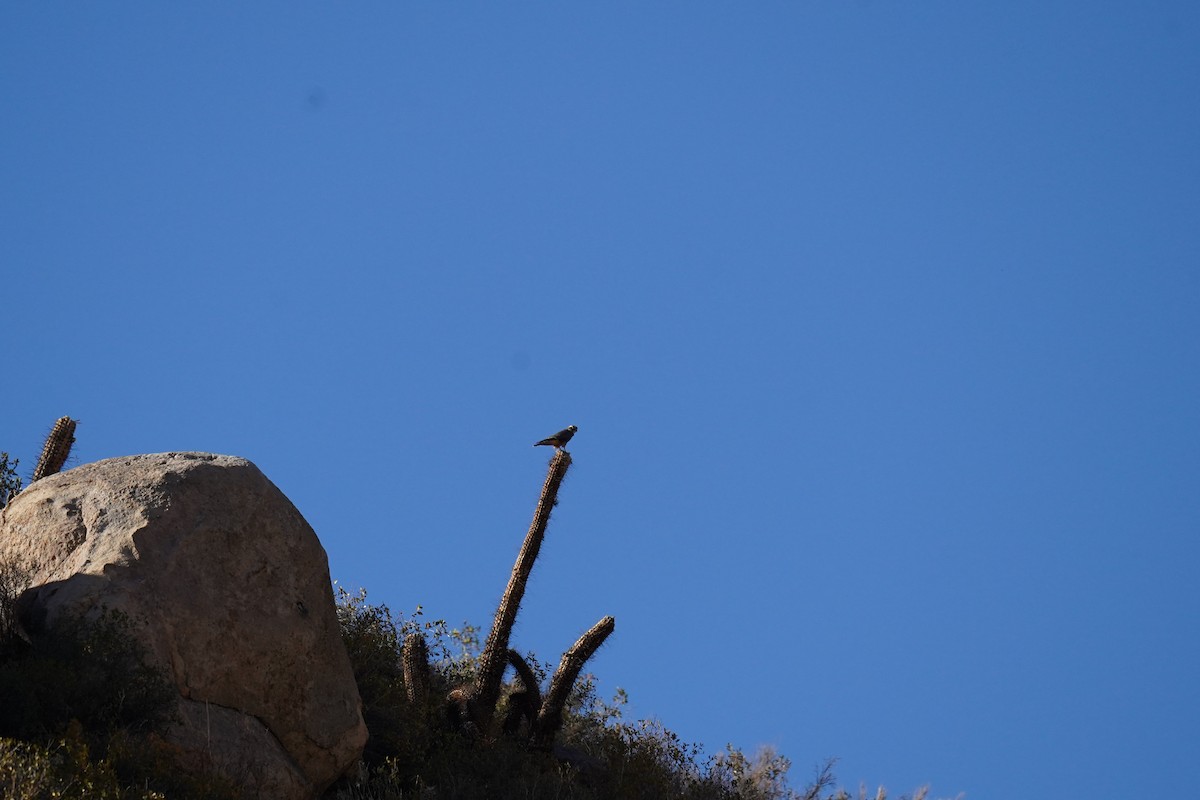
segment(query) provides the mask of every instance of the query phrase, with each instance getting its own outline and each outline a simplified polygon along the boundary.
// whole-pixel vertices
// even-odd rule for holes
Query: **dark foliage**
[[[582,676],[567,700],[559,742],[551,750],[531,746],[527,717],[519,708],[533,681],[545,682],[550,667],[530,654],[509,659],[521,672],[504,684],[499,710],[502,718],[513,709],[503,734],[490,738],[455,725],[447,695],[473,677],[480,650],[476,628],[451,629],[443,621],[429,622],[395,615],[385,606],[369,605],[364,592],[355,595],[339,592],[339,617],[360,690],[371,735],[365,756],[365,776],[330,793],[338,800],[399,800],[404,797],[431,800],[479,800],[510,797],[537,800],[813,800],[838,797],[827,792],[833,780],[827,764],[803,793],[788,787],[788,760],[768,749],[750,758],[732,746],[717,756],[706,757],[699,746],[682,741],[677,735],[657,722],[623,720],[624,693],[607,702],[598,698],[592,676]],[[431,656],[430,686],[423,703],[410,703],[404,682],[403,645],[415,632],[424,636]]]
[[[146,663],[144,651],[131,632],[131,620],[117,611],[103,610],[93,618],[70,616],[31,636],[10,626],[0,646],[0,785],[5,798],[171,798],[175,800],[223,800],[237,796],[233,789],[215,778],[185,774],[177,768],[173,748],[158,735],[172,720],[177,693],[161,674]],[[0,617],[14,620],[12,591],[0,597]],[[0,572],[11,577],[17,573],[6,568]],[[15,579],[4,584],[20,585]]]
[[[16,470],[20,460],[14,458],[10,460],[8,452],[0,452],[0,508],[4,507],[22,488],[22,481]]]
[[[24,647],[17,647],[0,665],[0,696],[6,699],[0,710],[0,736],[29,740],[63,734],[73,719],[94,737],[107,737],[118,730],[149,731],[169,721],[176,693],[160,674],[146,664],[141,647],[130,633],[130,621],[120,612],[105,610],[92,621],[77,617],[67,618],[31,639]]]

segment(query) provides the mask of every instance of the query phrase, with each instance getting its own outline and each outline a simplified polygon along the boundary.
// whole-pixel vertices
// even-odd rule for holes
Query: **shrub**
[[[123,790],[109,763],[92,761],[87,745],[80,740],[64,739],[48,744],[34,743],[0,738],[0,795],[9,800],[40,800],[44,798],[61,798],[67,800],[121,800],[125,798],[141,798],[145,800],[156,800],[165,796],[149,790],[139,793]]]
[[[0,647],[0,796],[6,798],[86,798],[198,800],[223,800],[237,796],[231,787],[214,778],[186,774],[177,768],[173,749],[158,734],[172,720],[177,696],[174,687],[156,670],[147,664],[142,646],[133,635],[127,615],[106,609],[94,617],[68,616],[43,631],[23,638],[10,631],[6,647]],[[12,613],[14,595],[0,596],[0,615]],[[4,586],[3,576],[17,574],[0,566],[0,587]]]
[[[132,635],[130,620],[122,613],[105,609],[93,620],[77,616],[66,617],[0,662],[0,694],[11,699],[0,708],[0,735],[27,740],[61,735],[72,720],[77,720],[91,737],[107,738],[118,730],[150,731],[170,721],[176,695],[174,688],[154,669],[146,664],[142,647]]]
[[[791,762],[768,749],[750,758],[732,746],[718,756],[706,757],[699,745],[688,743],[658,721],[625,721],[626,697],[620,689],[610,702],[597,696],[594,676],[582,675],[569,696],[557,745],[549,752],[530,746],[525,730],[515,728],[512,735],[470,736],[452,725],[447,714],[446,693],[473,677],[480,652],[478,629],[468,625],[451,630],[443,620],[425,621],[420,609],[410,618],[394,614],[387,606],[370,604],[362,590],[356,596],[339,589],[338,615],[360,690],[371,735],[365,756],[366,775],[355,783],[337,787],[332,794],[339,800],[469,800],[512,797],[565,800],[818,800],[833,781],[827,764],[803,793],[791,789],[786,776]],[[429,691],[423,704],[410,703],[402,667],[404,641],[414,632],[425,636],[430,655]],[[503,716],[510,702],[525,688],[519,679],[504,684],[499,712]],[[551,668],[531,654],[522,657],[538,681],[544,682]]]
[[[0,452],[0,508],[4,507],[22,488],[22,481],[16,470],[20,460],[10,459],[8,452]]]

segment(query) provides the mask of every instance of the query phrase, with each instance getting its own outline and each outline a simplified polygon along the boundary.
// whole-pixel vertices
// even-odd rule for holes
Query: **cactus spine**
[[[584,665],[615,629],[615,619],[611,616],[605,616],[578,639],[575,643],[562,657],[560,664],[552,678],[549,689],[539,711],[534,729],[534,745],[549,748],[563,721],[563,711],[570,692]]]
[[[570,453],[558,449],[550,462],[547,476],[532,521],[493,621],[493,625],[480,658],[472,697],[477,727],[485,734],[490,731],[494,713],[499,698],[503,674],[508,661],[509,639],[526,585],[544,538],[552,509],[557,502],[558,490],[572,461]]]
[[[31,482],[58,473],[62,468],[69,456],[71,447],[75,440],[74,435],[77,422],[69,417],[64,416],[58,419],[46,440],[40,457],[33,474]]]

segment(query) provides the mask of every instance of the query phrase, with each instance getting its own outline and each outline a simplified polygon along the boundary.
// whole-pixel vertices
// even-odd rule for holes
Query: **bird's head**
[[[574,433],[578,430],[577,426],[573,425],[569,425],[567,428],[568,432],[569,430],[572,434]]]

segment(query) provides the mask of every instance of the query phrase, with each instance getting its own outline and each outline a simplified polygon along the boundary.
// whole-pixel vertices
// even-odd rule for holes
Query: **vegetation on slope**
[[[212,778],[185,775],[175,766],[172,748],[159,736],[171,721],[176,695],[174,687],[146,663],[144,652],[130,632],[131,621],[117,612],[103,611],[94,619],[68,618],[46,630],[28,634],[13,624],[11,587],[17,584],[10,569],[0,568],[0,616],[8,625],[0,634],[0,796],[10,800],[34,800],[38,798],[68,798],[116,800],[222,800],[236,796],[229,787]]]
[[[848,793],[832,791],[833,776],[827,763],[803,791],[788,786],[789,760],[767,749],[751,757],[732,747],[710,757],[657,722],[628,720],[623,692],[607,702],[597,696],[593,676],[583,675],[567,702],[558,742],[549,750],[531,746],[521,715],[491,738],[467,734],[447,712],[446,696],[474,676],[481,648],[478,628],[467,626],[452,630],[442,621],[426,622],[420,610],[408,618],[367,602],[366,595],[339,592],[338,615],[363,700],[370,737],[359,772],[328,792],[328,800],[470,800],[486,798],[589,800],[636,798],[703,800],[848,800]],[[72,620],[26,639],[9,631],[0,652],[0,796],[20,800],[49,797],[127,800],[220,800],[237,796],[236,788],[210,777],[182,775],[173,765],[171,748],[159,734],[171,719],[173,689],[148,667],[124,617],[108,612],[93,622]],[[404,646],[414,633],[427,643],[431,668],[419,703],[411,700],[404,668]],[[504,684],[497,714],[507,721],[526,685],[516,675]],[[552,670],[529,653],[523,658],[539,682],[545,682]]]
[[[558,743],[548,750],[532,745],[517,708],[528,687],[520,674],[504,684],[498,711],[501,719],[516,720],[491,737],[465,733],[453,715],[447,713],[444,697],[476,675],[481,650],[479,630],[471,625],[451,630],[444,621],[426,621],[420,607],[410,618],[369,602],[364,591],[354,595],[339,589],[338,613],[364,704],[364,713],[370,733],[361,774],[334,791],[337,800],[398,800],[403,797],[430,800],[482,800],[486,798],[592,800],[850,800],[846,791],[833,791],[832,763],[826,763],[802,791],[788,785],[789,760],[767,748],[752,756],[732,747],[710,757],[656,721],[625,719],[626,697],[620,690],[610,702],[598,697],[593,676],[584,675],[568,698]],[[424,702],[412,702],[405,681],[404,646],[418,637],[426,643],[432,666]],[[522,658],[542,684],[550,673],[549,665],[528,653]]]
[[[509,634],[571,456],[561,449],[555,453],[531,527],[484,645],[475,626],[451,629],[442,621],[426,621],[420,608],[408,618],[367,602],[366,593],[338,592],[338,617],[361,696],[370,737],[359,770],[328,792],[326,800],[669,800],[851,800],[844,790],[833,791],[832,763],[826,763],[802,791],[788,783],[789,760],[767,748],[751,757],[733,747],[710,757],[656,721],[625,720],[626,698],[620,690],[610,702],[598,697],[593,675],[581,674],[582,666],[615,628],[611,616],[600,620],[566,652],[557,668],[509,648]],[[238,788],[210,776],[187,775],[176,767],[172,748],[161,735],[172,719],[176,696],[168,681],[149,667],[124,615],[103,611],[93,619],[68,619],[31,635],[17,622],[16,599],[29,580],[0,563],[0,796],[14,800],[42,798],[99,798],[115,800],[224,800],[241,796]],[[49,436],[37,472],[51,475],[67,459],[75,423],[64,416]],[[0,453],[0,507],[22,488],[13,459]]]

